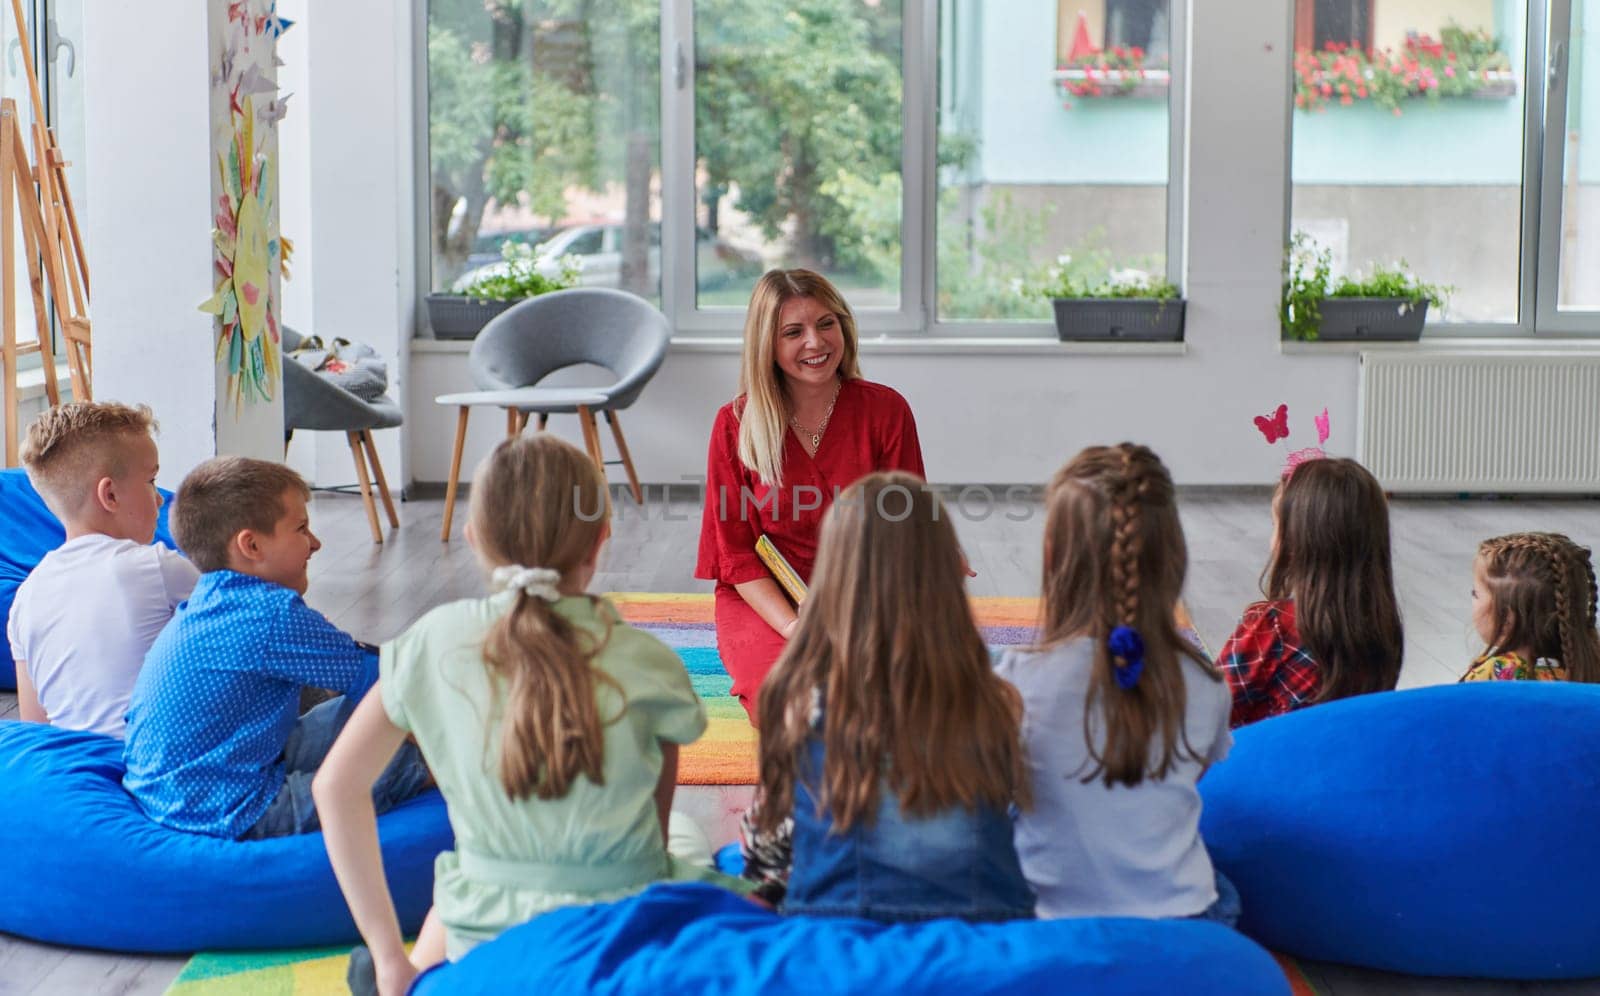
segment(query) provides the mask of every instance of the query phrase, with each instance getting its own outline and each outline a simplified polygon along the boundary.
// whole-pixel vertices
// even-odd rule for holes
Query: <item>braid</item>
[[[1596,578],[1588,549],[1580,546],[1563,534],[1529,532],[1498,537],[1482,543],[1481,554],[1489,561],[1492,575],[1524,578],[1525,582],[1540,586],[1547,585],[1554,612],[1554,627],[1561,663],[1570,672],[1575,668],[1586,676],[1595,662],[1591,662],[1597,603]],[[1531,617],[1518,622],[1522,637],[1534,643],[1533,652],[1539,654],[1540,633],[1549,634],[1549,620]],[[1519,612],[1537,613],[1532,604],[1525,604]],[[1572,590],[1581,583],[1582,591]]]
[[[1139,574],[1138,567],[1143,541],[1140,519],[1139,503],[1148,487],[1140,468],[1135,466],[1135,449],[1125,443],[1121,449],[1121,470],[1111,483],[1109,510],[1113,531],[1110,559],[1111,585],[1116,607],[1116,624],[1136,627],[1138,623],[1139,595]]]
[[[1567,584],[1570,559],[1565,549],[1552,537],[1546,536],[1540,546],[1553,575],[1553,587],[1562,665],[1574,660],[1571,626],[1571,602]]]

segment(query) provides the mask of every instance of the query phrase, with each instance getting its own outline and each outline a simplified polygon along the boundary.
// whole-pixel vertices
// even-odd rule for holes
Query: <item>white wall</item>
[[[404,0],[343,0],[337,3],[306,4],[306,17],[293,30],[305,30],[308,99],[290,110],[308,121],[307,147],[296,154],[309,157],[310,228],[306,238],[316,270],[311,286],[311,316],[299,330],[328,339],[341,336],[374,345],[388,362],[391,397],[405,406],[408,351],[414,320],[411,27],[411,6]],[[318,484],[354,482],[355,472],[348,446],[339,433],[317,433],[314,479]],[[399,432],[380,432],[374,436],[387,477],[395,486],[409,479]]]
[[[82,220],[93,291],[94,392],[97,399],[150,403],[161,423],[162,485],[173,489],[189,468],[215,454],[214,320],[197,309],[212,293],[210,175],[211,167],[207,17],[187,0],[148,0],[142,3],[98,3],[94,16],[86,18],[81,67],[85,75],[87,213]]]
[[[943,482],[1039,482],[1084,445],[1130,439],[1150,444],[1167,460],[1180,484],[1257,484],[1270,482],[1284,455],[1265,444],[1250,420],[1287,401],[1296,445],[1307,445],[1311,415],[1327,406],[1333,417],[1332,453],[1354,453],[1358,358],[1352,353],[1285,355],[1280,351],[1276,306],[1286,192],[1289,14],[1281,0],[1232,0],[1193,17],[1191,58],[1187,353],[1094,355],[1073,351],[913,354],[862,348],[864,373],[903,392],[916,412],[930,479]],[[737,355],[676,350],[623,423],[642,479],[653,483],[675,482],[704,471],[707,435],[714,412],[737,389]],[[447,478],[455,415],[432,404],[434,394],[470,388],[463,356],[429,342],[413,353],[408,438],[413,479],[436,482]],[[465,466],[471,467],[503,431],[504,419],[490,409],[475,413]],[[553,425],[576,440],[569,416]]]

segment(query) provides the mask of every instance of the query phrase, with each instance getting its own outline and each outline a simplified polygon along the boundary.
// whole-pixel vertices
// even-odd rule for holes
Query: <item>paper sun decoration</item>
[[[222,59],[220,84],[227,86],[233,139],[216,163],[222,192],[217,202],[213,233],[215,281],[214,293],[199,309],[220,319],[215,361],[228,367],[228,393],[237,407],[248,401],[269,401],[274,395],[280,368],[280,334],[271,304],[273,267],[287,277],[292,245],[287,238],[268,238],[268,224],[274,210],[272,174],[276,164],[266,155],[274,124],[282,115],[284,97],[268,102],[262,113],[261,146],[258,150],[256,95],[275,91],[277,87],[252,64],[231,81],[235,54],[249,45],[249,38],[232,39]],[[230,21],[237,21],[243,34],[278,35],[286,25],[273,15],[251,18],[247,1],[230,6]]]

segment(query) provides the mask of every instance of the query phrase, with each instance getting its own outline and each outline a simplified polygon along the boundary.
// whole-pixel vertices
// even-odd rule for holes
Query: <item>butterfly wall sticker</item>
[[[1317,445],[1293,450],[1288,449],[1287,440],[1290,434],[1287,404],[1280,404],[1270,416],[1254,416],[1253,423],[1269,445],[1284,441],[1287,453],[1282,475],[1286,477],[1298,466],[1308,461],[1325,458],[1327,454],[1323,448],[1330,434],[1330,418],[1327,408],[1313,418],[1317,436]]]

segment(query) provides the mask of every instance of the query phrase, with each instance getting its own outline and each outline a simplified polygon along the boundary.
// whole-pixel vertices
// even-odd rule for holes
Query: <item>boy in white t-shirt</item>
[[[162,545],[151,545],[163,501],[155,485],[158,463],[153,414],[147,406],[78,402],[46,410],[29,428],[21,453],[30,481],[65,527],[65,543],[45,556],[18,588],[6,628],[16,666],[18,706],[21,719],[123,737],[129,697],[148,648],[199,579],[198,571],[186,558]]]

